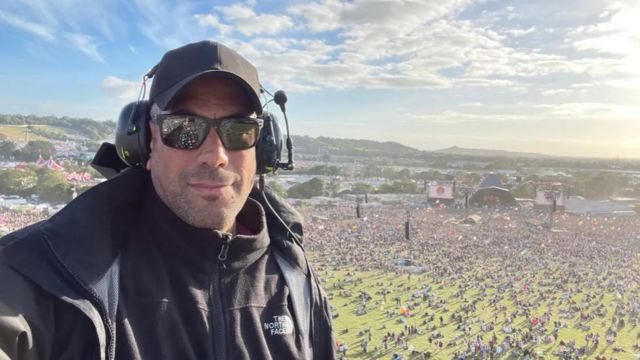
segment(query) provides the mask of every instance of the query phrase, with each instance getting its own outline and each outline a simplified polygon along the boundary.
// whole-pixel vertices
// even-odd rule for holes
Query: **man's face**
[[[205,142],[197,150],[184,150],[174,149],[163,144],[157,123],[151,122],[151,155],[146,167],[150,171],[154,187],[160,198],[184,221],[196,227],[207,228],[229,232],[235,232],[235,218],[243,206],[252,187],[256,168],[255,148],[231,151],[224,148],[215,130],[211,129]],[[248,115],[252,113],[250,104],[245,94],[233,81],[221,78],[204,78],[192,82],[170,107],[170,113],[187,113],[215,119],[237,114]]]

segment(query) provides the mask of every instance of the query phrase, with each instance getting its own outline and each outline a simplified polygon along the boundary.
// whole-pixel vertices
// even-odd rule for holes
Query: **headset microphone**
[[[275,103],[279,105],[282,112],[285,113],[285,103],[286,103],[288,99],[284,91],[283,90],[279,90],[274,93],[274,94],[273,98]]]
[[[277,90],[272,96],[272,100],[280,107],[285,119],[287,134],[287,138],[286,142],[288,159],[287,163],[280,163],[276,161],[274,169],[293,170],[294,166],[293,166],[292,143],[289,130],[289,126],[286,111],[285,104],[288,100],[286,94],[283,90]],[[264,191],[264,175],[262,172],[259,177],[259,188],[263,198],[264,203],[269,210],[284,227],[290,235],[290,239],[295,243],[304,251],[302,240],[289,226],[280,216],[277,211],[273,208]],[[309,268],[308,262],[305,256],[306,266]]]
[[[287,133],[287,138],[286,142],[288,161],[285,163],[277,164],[276,166],[281,169],[286,170],[293,170],[294,166],[293,164],[292,145],[292,141],[290,136],[288,120],[286,112],[285,105],[288,99],[285,92],[283,90],[279,90],[274,93],[273,98],[274,102],[279,106],[284,116],[285,120],[286,127]]]

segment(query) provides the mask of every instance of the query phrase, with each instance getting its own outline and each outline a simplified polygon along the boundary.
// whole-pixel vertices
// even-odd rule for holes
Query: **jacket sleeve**
[[[46,296],[38,296],[42,291],[8,267],[0,262],[0,360],[10,359],[15,360],[22,360],[49,359],[48,351],[50,347],[51,331],[45,324],[52,324],[53,318],[50,303],[46,300]],[[36,344],[35,338],[39,339]]]
[[[335,340],[332,323],[332,319],[328,299],[324,291],[321,287],[319,279],[313,270],[311,270],[312,278],[312,284],[314,296],[313,321],[313,355],[314,359],[332,360],[337,359],[335,351]]]

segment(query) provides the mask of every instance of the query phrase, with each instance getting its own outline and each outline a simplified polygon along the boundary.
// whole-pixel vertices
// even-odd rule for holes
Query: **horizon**
[[[427,152],[441,152],[452,149],[469,151],[488,152],[505,152],[513,155],[483,155],[489,157],[493,156],[502,157],[516,157],[512,154],[523,154],[525,157],[528,155],[553,158],[557,159],[602,160],[619,160],[640,161],[640,157],[606,157],[575,155],[557,155],[541,152],[526,152],[515,149],[483,148],[472,148],[459,146],[454,144],[444,148],[424,149],[417,148],[399,141],[370,139],[364,138],[353,138],[333,136],[298,134],[291,134],[291,136],[310,137],[317,140],[321,137],[326,137],[331,139],[342,140],[371,141],[382,143],[390,142],[402,146],[407,147],[413,150]],[[0,114],[0,116],[6,115],[15,116],[40,116],[33,114]],[[94,121],[114,121],[112,120],[103,120],[87,119]],[[4,125],[7,126],[28,126],[26,125]],[[48,116],[55,116],[53,115],[43,115],[43,117]],[[294,144],[294,153],[295,151],[295,142]]]
[[[395,142],[420,150],[431,151],[453,147],[533,153],[553,156],[610,159],[640,159],[640,143],[634,139],[640,132],[640,5],[637,1],[611,1],[593,0],[576,3],[541,1],[531,4],[505,0],[389,1],[349,1],[332,0],[307,2],[225,1],[214,5],[198,2],[144,1],[97,1],[89,8],[80,0],[72,0],[54,6],[43,1],[19,1],[0,4],[0,59],[8,70],[1,72],[0,112],[114,120],[125,103],[137,100],[142,75],[168,50],[192,41],[211,39],[227,44],[255,64],[265,87],[272,92],[282,87],[290,99],[287,105],[292,134]]]

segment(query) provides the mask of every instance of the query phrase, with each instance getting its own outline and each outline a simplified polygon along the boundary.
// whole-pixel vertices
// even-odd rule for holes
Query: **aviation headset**
[[[149,127],[151,103],[143,98],[146,92],[146,82],[153,77],[156,71],[157,65],[144,75],[138,101],[130,103],[123,108],[119,116],[116,128],[115,145],[118,155],[123,162],[132,167],[145,167],[150,155],[150,131]],[[285,118],[287,133],[287,139],[286,143],[288,156],[288,162],[280,162],[283,143],[282,133],[276,117],[272,113],[264,111],[261,116],[263,123],[255,149],[256,153],[256,173],[260,175],[263,182],[262,174],[275,173],[276,169],[293,170],[292,149],[292,144],[289,134],[289,129],[285,106],[287,99],[286,94],[281,89],[273,95],[262,87],[260,91],[273,97],[264,103],[263,108],[272,101],[278,104]]]

